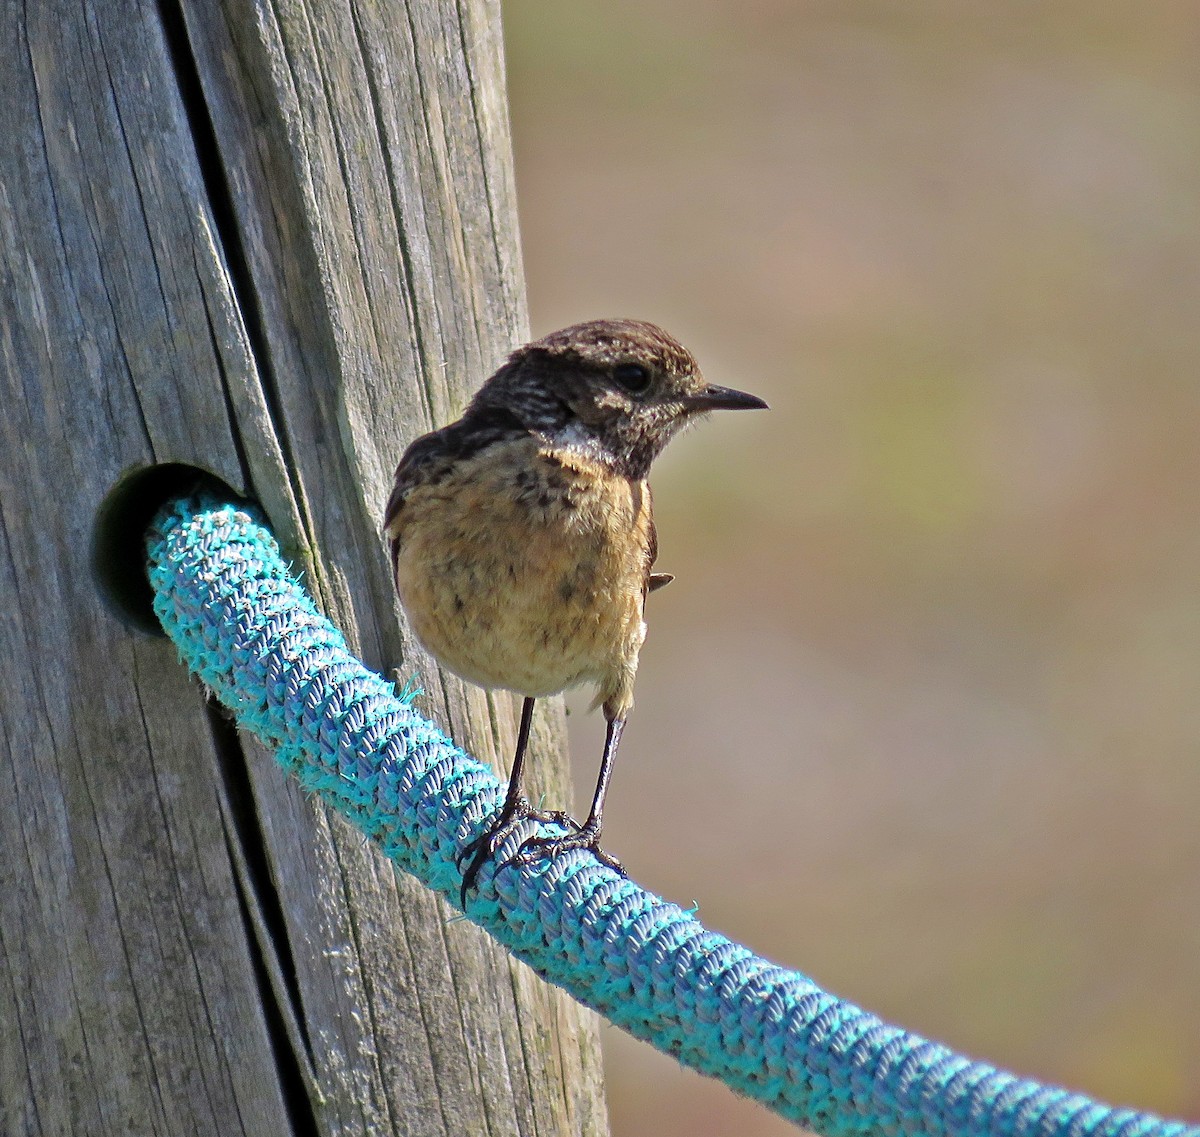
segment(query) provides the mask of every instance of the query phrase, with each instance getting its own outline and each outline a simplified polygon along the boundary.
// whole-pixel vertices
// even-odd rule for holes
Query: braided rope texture
[[[537,824],[512,836],[480,874],[467,915],[541,975],[631,1033],[788,1118],[829,1137],[857,1134],[924,1134],[951,1137],[1200,1137],[1200,1129],[1131,1110],[1110,1108],[1077,1094],[1016,1077],[895,1027],[823,990],[802,974],[770,964],[577,849],[550,861],[495,868]],[[455,902],[461,878],[455,858],[500,807],[504,788],[490,769],[465,753],[350,653],[342,636],[289,574],[271,534],[256,516],[239,506],[194,499],[175,503],[159,514],[147,538],[155,611],[186,663],[248,730],[273,749],[284,768],[373,839],[398,866]]]

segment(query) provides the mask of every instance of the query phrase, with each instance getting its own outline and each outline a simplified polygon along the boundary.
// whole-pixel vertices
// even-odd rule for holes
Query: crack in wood
[[[312,1045],[308,1032],[289,934],[281,900],[272,878],[262,830],[256,814],[253,789],[246,767],[247,757],[233,722],[219,705],[207,702],[205,711],[221,778],[223,827],[245,939],[285,1105],[296,1137],[316,1137],[320,1132],[312,1099],[318,1094]]]

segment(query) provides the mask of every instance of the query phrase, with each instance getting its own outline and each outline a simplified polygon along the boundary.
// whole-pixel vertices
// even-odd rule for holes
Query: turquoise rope
[[[805,976],[758,959],[750,950],[704,928],[693,917],[576,850],[547,863],[482,869],[467,915],[540,974],[635,1035],[785,1116],[830,1137],[854,1134],[926,1134],[958,1137],[1200,1137],[1200,1128],[1094,1102],[1083,1096],[1015,1077],[901,1030],[822,990]],[[394,686],[359,663],[282,563],[276,543],[261,522],[240,507],[194,501],[178,502],[159,515],[147,539],[156,612],[186,663],[249,730],[274,750],[283,767],[370,836],[397,865],[456,902],[460,882],[456,857],[499,807],[504,789],[490,768],[467,755],[394,693]],[[533,827],[532,823],[500,849],[500,862]]]

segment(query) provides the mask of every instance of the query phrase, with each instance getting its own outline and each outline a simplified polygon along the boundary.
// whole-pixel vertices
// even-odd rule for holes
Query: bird
[[[526,837],[505,864],[587,848],[603,863],[623,872],[620,862],[600,848],[604,804],[616,754],[633,701],[634,682],[645,634],[645,599],[674,578],[653,570],[658,551],[648,473],[671,437],[712,410],[766,409],[767,403],[752,394],[706,382],[693,355],[662,328],[638,319],[601,319],[570,325],[516,349],[476,393],[459,420],[413,440],[399,462],[384,518],[396,589],[415,636],[441,665],[471,683],[523,695],[516,747],[504,803],[484,831],[462,851],[461,908],[483,864],[524,820],[555,823],[563,832]],[[588,818],[580,823],[564,812],[535,810],[523,793],[522,779],[535,701],[580,685],[593,685],[608,728]]]

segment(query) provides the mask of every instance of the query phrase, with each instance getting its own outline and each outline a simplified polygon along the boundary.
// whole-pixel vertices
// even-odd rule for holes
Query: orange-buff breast
[[[644,636],[643,607],[648,558],[650,499],[645,484],[617,476],[585,456],[567,449],[551,449],[528,438],[489,447],[435,482],[418,486],[406,497],[399,523],[396,581],[399,595],[418,637],[440,663],[471,682],[539,698],[580,684],[595,683],[606,711],[625,715],[632,705],[632,685]]]

